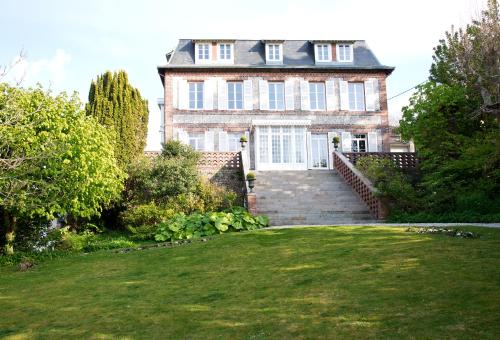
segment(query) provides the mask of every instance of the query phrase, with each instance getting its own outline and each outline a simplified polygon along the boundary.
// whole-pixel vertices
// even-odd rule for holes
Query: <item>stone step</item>
[[[339,223],[364,223],[374,222],[366,206],[352,190],[335,171],[311,170],[313,171],[262,171],[256,172],[255,191],[257,198],[257,213],[268,215],[271,225],[314,224],[325,225]]]

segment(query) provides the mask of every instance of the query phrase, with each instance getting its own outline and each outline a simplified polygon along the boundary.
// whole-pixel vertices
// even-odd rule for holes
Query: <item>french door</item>
[[[256,170],[303,170],[307,169],[306,138],[306,127],[280,126],[260,126],[256,128],[256,146],[255,150]]]
[[[311,134],[311,167],[315,169],[328,169],[328,139],[326,134]]]

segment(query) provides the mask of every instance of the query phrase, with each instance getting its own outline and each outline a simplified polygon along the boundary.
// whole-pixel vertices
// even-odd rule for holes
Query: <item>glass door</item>
[[[311,137],[311,148],[312,168],[319,169],[328,169],[328,142],[326,134],[312,134]]]
[[[306,158],[306,150],[305,137],[306,129],[303,127],[277,126],[261,126],[256,128],[256,146],[255,151],[256,159],[256,166],[257,170],[303,170],[307,169]]]

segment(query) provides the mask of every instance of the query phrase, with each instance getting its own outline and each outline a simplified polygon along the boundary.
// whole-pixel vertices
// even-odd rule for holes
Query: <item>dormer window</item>
[[[207,43],[196,43],[195,46],[195,62],[198,63],[205,63],[210,62],[211,58],[211,44]]]
[[[266,45],[266,62],[275,63],[281,63],[283,59],[283,55],[282,44],[274,43],[269,43],[267,44]]]
[[[337,57],[339,62],[352,62],[353,60],[353,45],[351,44],[338,44],[337,47]]]
[[[331,44],[316,44],[315,47],[315,56],[316,62],[331,62],[332,60],[331,48]]]
[[[222,43],[218,44],[218,60],[224,62],[232,62],[233,60],[233,44],[227,43]]]

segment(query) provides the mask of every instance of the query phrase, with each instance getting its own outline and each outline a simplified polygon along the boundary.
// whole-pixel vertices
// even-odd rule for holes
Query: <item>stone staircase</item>
[[[256,173],[255,190],[257,201],[257,212],[269,216],[271,225],[326,225],[350,223],[370,223],[375,222],[365,205],[352,190],[334,170],[309,170],[307,171],[260,171]]]

